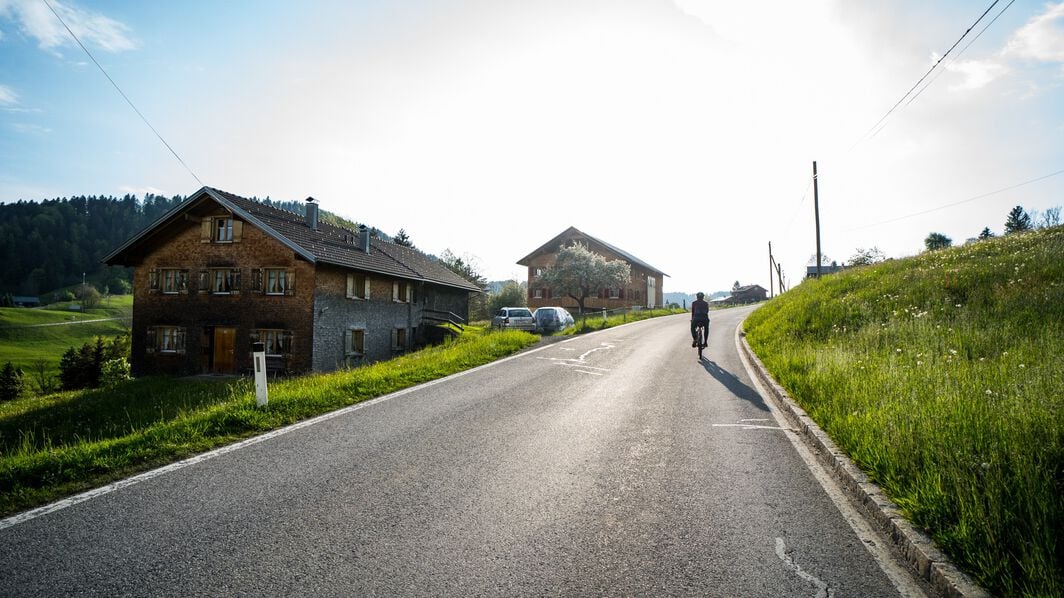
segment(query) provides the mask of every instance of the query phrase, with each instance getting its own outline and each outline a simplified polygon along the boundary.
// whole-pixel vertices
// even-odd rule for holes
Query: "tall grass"
[[[113,388],[61,393],[47,397],[0,404],[0,514],[6,515],[209,449],[410,386],[493,361],[538,341],[533,334],[515,331],[482,333],[473,331],[452,342],[365,367],[326,374],[311,375],[271,383],[268,405],[264,408],[255,407],[254,388],[247,378],[225,381],[155,378],[136,379]]]
[[[924,527],[953,559],[993,593],[1008,596],[1064,596],[1064,390],[1064,228],[1058,227],[884,263],[805,282],[754,312],[745,323],[749,341],[774,376],[872,479],[876,480],[915,524]]]

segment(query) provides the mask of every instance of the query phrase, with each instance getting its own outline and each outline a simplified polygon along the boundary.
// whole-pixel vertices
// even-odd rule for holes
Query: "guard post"
[[[256,392],[256,402],[257,406],[261,407],[266,405],[268,401],[268,396],[265,357],[265,343],[261,342],[252,343],[252,353],[254,365],[254,376]]]

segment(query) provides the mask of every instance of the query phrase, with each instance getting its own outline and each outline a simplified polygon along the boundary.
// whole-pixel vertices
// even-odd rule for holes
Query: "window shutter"
[[[251,268],[252,280],[252,286],[251,291],[257,293],[265,293],[265,290],[263,282],[264,278],[264,271],[260,268]]]
[[[179,292],[182,294],[189,294],[189,270],[184,269],[179,271]]]
[[[346,277],[346,298],[355,298],[354,284],[355,280],[354,275],[349,273]]]
[[[291,296],[295,294],[295,273],[294,269],[287,269],[285,276],[286,276],[284,294],[287,296]]]
[[[201,270],[199,273],[199,278],[198,293],[205,293],[209,292],[211,287],[210,272],[207,270]]]
[[[201,243],[210,243],[212,236],[213,219],[211,217],[207,217],[202,219],[201,224]]]
[[[393,328],[391,332],[391,343],[394,351],[399,348],[398,343],[398,329]]]
[[[399,299],[399,285],[398,281],[393,281],[393,301],[398,301]],[[394,337],[394,332],[393,334],[393,339]]]
[[[236,243],[241,241],[242,232],[242,228],[243,222],[234,218],[232,221],[232,242]]]
[[[364,279],[364,293],[363,298],[367,300],[370,299],[370,280],[367,275]]]
[[[354,352],[353,347],[353,330],[348,329],[344,331],[344,354],[349,356]]]
[[[620,299],[624,299],[625,297],[625,289],[621,288],[620,290],[619,288],[619,297]]]
[[[406,283],[406,294],[405,301],[409,303],[413,301],[413,285],[409,283]]]
[[[285,330],[282,334],[282,353],[286,355],[292,354],[293,350],[292,348],[293,344],[293,333],[289,330]]]
[[[149,272],[149,292],[154,293],[159,292],[159,274],[156,269],[152,268]]]
[[[252,343],[259,342],[260,338],[260,330],[258,329],[253,329],[250,333],[250,340]]]
[[[148,327],[146,332],[146,353],[151,354],[155,352],[156,344],[157,343],[156,336],[156,327]]]
[[[181,354],[185,353],[186,337],[186,331],[184,327],[180,327],[175,330],[175,348],[176,352]]]
[[[230,292],[235,295],[235,294],[239,294],[241,287],[241,269],[231,269],[231,287]]]

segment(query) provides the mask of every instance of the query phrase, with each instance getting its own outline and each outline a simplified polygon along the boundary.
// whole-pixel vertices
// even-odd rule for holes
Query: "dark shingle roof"
[[[103,260],[108,263],[156,229],[190,207],[209,197],[241,218],[289,247],[308,262],[328,264],[418,281],[428,282],[471,291],[482,291],[479,287],[451,271],[440,262],[417,250],[372,238],[369,253],[362,251],[357,232],[319,221],[317,229],[309,228],[304,216],[210,187],[204,187]]]

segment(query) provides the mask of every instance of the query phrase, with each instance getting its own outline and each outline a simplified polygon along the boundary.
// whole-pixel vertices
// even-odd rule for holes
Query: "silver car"
[[[533,331],[537,328],[532,312],[526,307],[502,307],[492,319],[492,328],[515,329]]]
[[[561,330],[574,325],[574,318],[565,308],[559,307],[540,307],[533,314],[538,332],[552,332]]]

